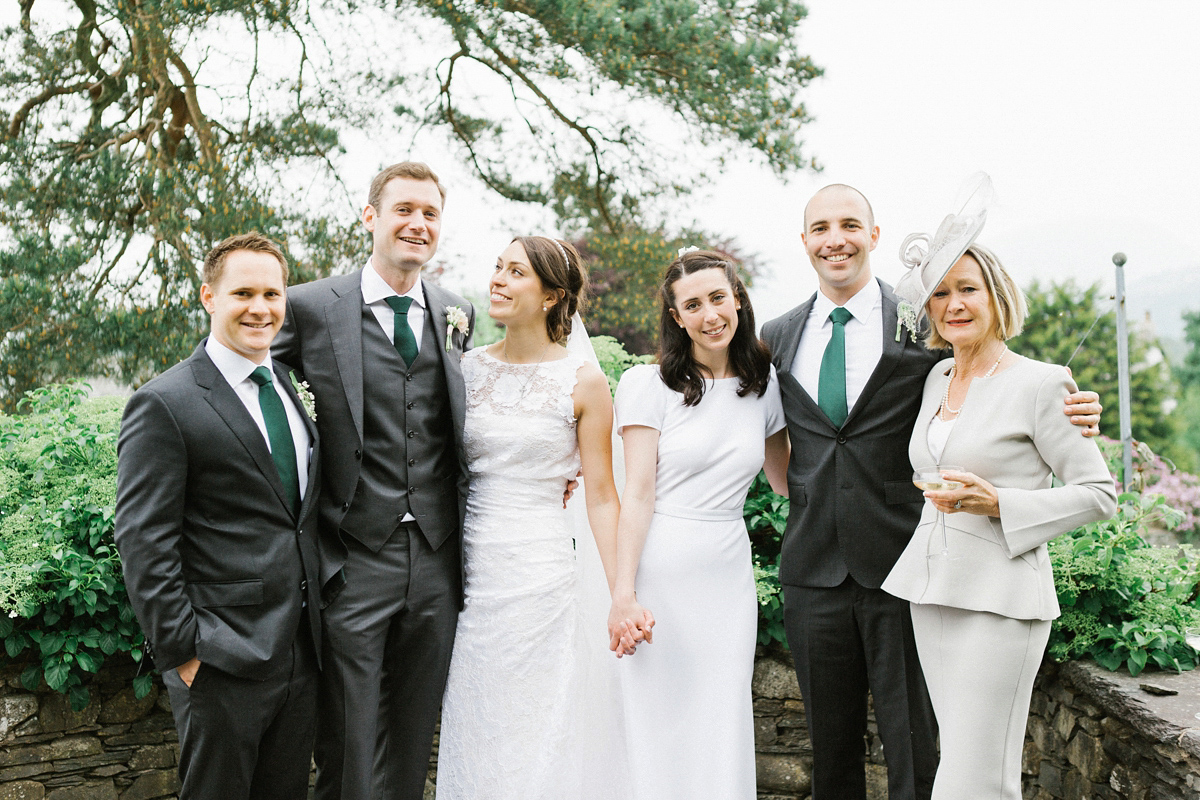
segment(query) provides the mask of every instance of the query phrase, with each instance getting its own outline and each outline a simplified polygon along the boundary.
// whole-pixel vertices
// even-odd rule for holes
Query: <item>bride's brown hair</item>
[[[522,245],[533,269],[545,289],[557,294],[559,299],[547,313],[546,326],[550,341],[561,343],[570,335],[572,327],[571,317],[583,308],[587,286],[587,279],[579,254],[569,242],[539,236],[519,236],[512,239]]]

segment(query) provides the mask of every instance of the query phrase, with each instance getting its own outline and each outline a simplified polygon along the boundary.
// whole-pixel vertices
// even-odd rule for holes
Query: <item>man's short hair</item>
[[[437,187],[444,207],[446,196],[446,189],[440,182],[437,176],[428,165],[422,162],[405,161],[389,166],[376,175],[370,185],[368,203],[378,211],[386,185],[395,178],[404,178],[421,181],[432,181]]]
[[[269,254],[275,257],[281,266],[283,282],[287,286],[289,274],[288,263],[280,247],[271,239],[256,231],[231,236],[221,241],[210,250],[205,259],[202,275],[203,282],[211,287],[217,284],[223,272],[227,258],[231,253],[241,250]]]
[[[868,215],[866,222],[868,228],[875,228],[873,208],[867,197],[860,190],[846,184],[834,183],[823,187],[814,193],[813,197],[828,189],[838,188],[848,190],[856,194],[861,197],[867,209]],[[804,231],[807,233],[807,216],[808,204],[805,205],[803,220]]]

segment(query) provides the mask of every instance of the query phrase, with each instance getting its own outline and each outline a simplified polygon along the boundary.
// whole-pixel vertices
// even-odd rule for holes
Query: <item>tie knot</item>
[[[385,302],[392,308],[395,313],[400,314],[406,314],[414,300],[411,296],[399,296],[393,295],[385,298]]]
[[[837,307],[830,312],[830,317],[835,324],[840,324],[844,325],[847,321],[853,317],[852,313],[843,307]]]
[[[264,366],[259,366],[252,371],[250,378],[260,387],[272,383],[272,377],[270,371]]]

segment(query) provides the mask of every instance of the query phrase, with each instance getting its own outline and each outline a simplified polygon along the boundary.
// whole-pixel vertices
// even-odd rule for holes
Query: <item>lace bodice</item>
[[[530,502],[561,497],[565,480],[578,472],[580,464],[576,439],[572,394],[583,359],[575,354],[560,360],[535,364],[511,364],[498,360],[480,348],[465,353],[462,366],[467,395],[467,410],[464,439],[473,493],[498,479],[505,481],[507,491],[520,491]]]

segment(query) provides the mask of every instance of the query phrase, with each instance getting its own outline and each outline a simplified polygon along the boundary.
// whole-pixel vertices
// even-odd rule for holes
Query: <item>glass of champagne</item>
[[[950,465],[940,465],[916,470],[913,474],[913,483],[923,491],[949,491],[962,488],[963,482],[945,479],[942,475],[943,471],[951,471],[958,472],[963,471],[962,467]],[[940,553],[927,554],[927,558],[949,558],[948,542],[943,512],[938,509],[935,523],[940,525],[942,537],[942,549]]]

